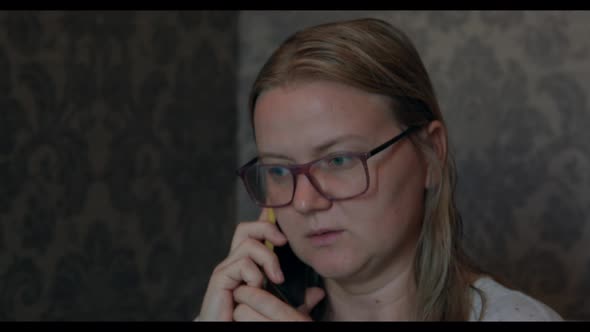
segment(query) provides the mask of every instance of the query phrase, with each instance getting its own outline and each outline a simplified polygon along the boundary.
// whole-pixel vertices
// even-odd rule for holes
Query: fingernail
[[[277,270],[279,271],[275,272],[275,276],[278,282],[282,283],[284,280],[284,276],[281,270]]]
[[[279,237],[281,241],[288,241],[286,237],[286,236],[281,233],[278,234],[280,234]]]

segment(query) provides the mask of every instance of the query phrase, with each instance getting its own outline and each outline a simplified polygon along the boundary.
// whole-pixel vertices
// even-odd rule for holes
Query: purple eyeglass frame
[[[251,198],[258,206],[266,208],[278,208],[287,206],[292,203],[297,187],[297,178],[299,174],[304,174],[318,193],[328,200],[333,201],[337,201],[351,199],[359,196],[365,193],[368,189],[370,180],[367,163],[367,160],[400,140],[422,126],[410,126],[399,134],[368,152],[354,153],[336,153],[327,155],[304,164],[285,165],[283,164],[265,164],[265,166],[275,166],[285,168],[289,170],[293,178],[293,191],[290,199],[286,204],[274,205],[266,204],[258,201],[246,180],[245,174],[249,168],[254,166],[259,159],[257,156],[236,170],[236,174],[240,177],[247,191]],[[366,183],[365,187],[360,193],[346,197],[340,198],[331,197],[323,192],[313,175],[309,171],[312,165],[334,155],[356,157],[360,159],[363,165],[365,172]]]

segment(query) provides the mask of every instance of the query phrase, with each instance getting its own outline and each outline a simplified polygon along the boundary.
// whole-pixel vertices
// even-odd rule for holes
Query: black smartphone
[[[321,281],[316,272],[297,257],[288,243],[282,246],[275,246],[274,251],[278,257],[284,277],[284,282],[280,284],[275,284],[268,280],[266,281],[265,289],[285,302],[296,308],[304,303],[305,290],[309,287],[321,287]],[[277,227],[280,229],[277,222]]]

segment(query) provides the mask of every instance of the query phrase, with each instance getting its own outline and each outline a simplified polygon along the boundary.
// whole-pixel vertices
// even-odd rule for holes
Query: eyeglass
[[[299,174],[304,174],[316,190],[325,198],[331,201],[351,199],[364,194],[368,189],[370,181],[367,164],[367,160],[405,137],[413,131],[419,128],[418,126],[411,126],[391,139],[371,150],[363,153],[346,152],[334,153],[304,164],[294,165],[268,164],[258,163],[258,157],[251,160],[236,171],[254,202],[261,207],[277,208],[289,205],[293,200],[297,185],[297,178]]]

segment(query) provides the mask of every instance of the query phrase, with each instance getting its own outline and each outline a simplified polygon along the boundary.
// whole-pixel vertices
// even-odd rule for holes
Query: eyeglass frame
[[[410,126],[403,131],[392,138],[367,152],[342,152],[330,154],[303,164],[283,165],[285,164],[262,164],[266,166],[275,166],[285,168],[289,170],[293,179],[293,188],[291,198],[287,203],[278,205],[263,204],[257,200],[246,180],[245,174],[248,169],[256,164],[260,157],[254,158],[236,170],[236,174],[240,177],[247,191],[251,198],[259,207],[268,208],[280,208],[290,205],[293,201],[297,187],[297,177],[301,174],[305,175],[316,191],[324,198],[330,201],[338,201],[352,199],[362,195],[367,192],[370,182],[370,176],[367,164],[368,159],[396,143],[407,136],[412,132],[421,128],[423,126]],[[332,156],[343,156],[356,157],[361,160],[365,172],[366,184],[364,189],[359,193],[348,197],[340,198],[329,197],[320,187],[315,178],[310,172],[310,168],[316,163]]]

